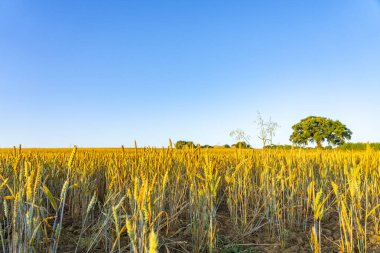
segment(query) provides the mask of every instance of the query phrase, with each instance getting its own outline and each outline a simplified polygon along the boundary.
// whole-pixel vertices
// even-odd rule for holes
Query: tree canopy
[[[240,148],[250,148],[251,146],[247,143],[243,141],[239,141],[241,142],[238,142],[232,145],[231,147]]]
[[[324,141],[326,141],[331,145],[341,145],[345,143],[345,140],[351,139],[352,131],[339,121],[323,117],[314,116],[310,116],[303,119],[298,123],[292,126],[293,132],[290,137],[290,141],[298,145],[306,145],[309,143],[316,143],[318,148],[321,148]]]
[[[196,147],[194,143],[191,141],[186,141],[180,140],[175,143],[175,147],[176,149],[189,148],[194,148]]]

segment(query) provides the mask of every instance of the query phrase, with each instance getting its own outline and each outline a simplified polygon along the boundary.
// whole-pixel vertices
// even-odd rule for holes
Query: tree
[[[275,122],[274,122],[270,117],[268,122],[265,122],[260,112],[258,110],[257,115],[257,120],[255,121],[258,126],[259,133],[258,138],[261,140],[263,147],[267,146],[268,141],[269,143],[269,145],[273,145],[273,137],[275,136],[275,132],[280,126],[279,124]]]
[[[268,134],[266,130],[265,123],[265,122],[260,112],[258,110],[257,115],[257,120],[255,121],[258,126],[259,133],[258,137],[261,141],[264,148],[266,146],[268,141],[269,141],[268,136]]]
[[[269,144],[272,145],[273,145],[273,138],[275,135],[276,130],[281,126],[277,123],[273,121],[272,121],[271,117],[270,117],[268,122],[266,123],[267,131],[269,138]]]
[[[344,144],[346,140],[351,140],[352,131],[339,121],[323,117],[311,116],[303,119],[298,123],[292,126],[293,132],[290,137],[290,141],[298,145],[306,145],[310,142],[311,143],[316,143],[317,147],[321,149],[323,141],[327,141],[331,145],[336,145],[338,146]]]
[[[239,129],[237,129],[230,132],[230,137],[233,137],[234,138],[236,142],[245,142],[249,143],[250,136],[246,134],[243,130]]]
[[[237,143],[232,145],[232,147],[239,148],[250,148],[251,146],[245,142],[243,141],[239,141],[241,142],[237,142]]]
[[[175,148],[177,149],[188,148],[192,148],[190,147],[194,148],[196,147],[194,143],[191,141],[187,141],[179,140],[181,141],[177,141],[175,144]]]

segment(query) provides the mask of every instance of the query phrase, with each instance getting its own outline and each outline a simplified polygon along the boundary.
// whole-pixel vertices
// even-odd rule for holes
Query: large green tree
[[[290,141],[298,145],[306,145],[309,143],[316,143],[317,147],[321,149],[323,141],[327,141],[331,145],[341,145],[345,143],[345,140],[351,139],[352,131],[339,121],[323,117],[311,116],[303,119],[292,127],[293,131],[290,137]]]

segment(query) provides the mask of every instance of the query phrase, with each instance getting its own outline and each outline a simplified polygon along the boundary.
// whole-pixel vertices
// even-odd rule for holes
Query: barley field
[[[0,252],[9,252],[208,252],[380,252],[380,153],[369,148],[365,151],[312,150],[298,149],[287,150],[221,149],[175,149],[170,146],[162,149],[153,148],[87,149],[76,148],[70,149],[1,149],[0,154]]]

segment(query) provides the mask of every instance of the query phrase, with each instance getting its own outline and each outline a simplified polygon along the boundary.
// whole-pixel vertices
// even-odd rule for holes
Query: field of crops
[[[380,252],[380,153],[369,149],[365,151],[310,150],[190,149],[177,150],[169,147],[164,149],[32,149],[4,149],[0,151],[0,251],[7,252],[230,252]]]

